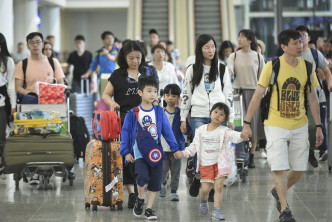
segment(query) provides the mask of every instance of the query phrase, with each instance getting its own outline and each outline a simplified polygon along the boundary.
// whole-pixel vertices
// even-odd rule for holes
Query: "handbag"
[[[36,91],[38,96],[38,100],[39,104],[64,104],[65,102],[65,90],[67,86],[62,84],[56,84],[58,83],[52,84],[46,82],[48,81],[44,82],[36,82]]]
[[[136,138],[137,146],[142,155],[144,159],[149,165],[151,167],[155,167],[162,163],[165,158],[165,154],[161,145],[159,145],[148,131],[143,129],[138,121],[138,115],[139,109],[140,108],[136,107],[134,108],[137,121],[137,133]]]

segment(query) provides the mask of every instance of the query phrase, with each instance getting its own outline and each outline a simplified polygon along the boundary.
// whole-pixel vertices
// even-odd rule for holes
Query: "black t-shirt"
[[[121,113],[125,113],[134,107],[138,106],[140,103],[141,99],[137,92],[138,84],[138,82],[134,79],[128,76],[128,74],[127,70],[121,69],[116,69],[111,75],[108,80],[109,81],[110,81],[114,88],[114,101],[119,104]]]
[[[92,61],[92,53],[86,50],[82,56],[79,56],[77,52],[78,51],[72,51],[74,52],[70,53],[67,63],[71,64],[74,66],[73,75],[73,80],[80,81],[82,75],[86,73],[87,72]]]

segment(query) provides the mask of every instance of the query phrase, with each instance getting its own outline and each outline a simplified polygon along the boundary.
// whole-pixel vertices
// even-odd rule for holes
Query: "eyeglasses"
[[[42,42],[43,41],[39,41],[33,42],[35,41],[30,41],[29,44],[32,45],[37,45],[37,46],[41,44]]]
[[[300,36],[302,37],[300,38],[304,38],[309,36],[306,34],[301,34]]]

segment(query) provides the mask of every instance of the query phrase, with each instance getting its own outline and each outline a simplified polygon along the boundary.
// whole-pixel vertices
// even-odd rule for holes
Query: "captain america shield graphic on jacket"
[[[156,163],[160,161],[162,157],[162,154],[160,150],[156,148],[152,149],[149,153],[149,160],[154,163]]]

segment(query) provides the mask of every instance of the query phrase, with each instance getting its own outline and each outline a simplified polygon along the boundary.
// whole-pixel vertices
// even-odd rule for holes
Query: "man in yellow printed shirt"
[[[284,30],[278,36],[278,40],[281,47],[285,54],[279,58],[280,66],[278,74],[277,82],[279,89],[279,99],[276,83],[273,85],[268,117],[265,121],[264,126],[267,142],[266,148],[267,152],[267,159],[274,177],[275,187],[270,191],[277,202],[277,208],[280,213],[279,218],[280,222],[296,222],[286,201],[287,194],[287,190],[300,179],[307,166],[309,152],[308,129],[308,121],[304,104],[305,102],[305,94],[304,89],[308,78],[306,64],[304,60],[300,58],[303,47],[300,34],[295,30]],[[262,71],[255,93],[250,103],[244,123],[243,131],[247,137],[251,135],[250,121],[260,104],[261,100],[269,86],[272,74],[272,62],[268,62]],[[313,69],[311,75],[311,86],[307,87],[306,91],[308,101],[316,126],[316,146],[318,146],[323,142],[323,137],[319,112],[319,105],[315,89],[319,84]]]

